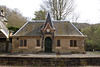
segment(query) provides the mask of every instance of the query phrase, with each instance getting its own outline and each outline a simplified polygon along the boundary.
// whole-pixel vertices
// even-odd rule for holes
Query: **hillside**
[[[87,37],[85,41],[86,49],[87,50],[91,50],[95,49],[96,50],[100,50],[100,25],[98,24],[94,24],[96,25],[93,25],[89,27],[84,28],[81,30],[84,35],[87,35]]]
[[[81,29],[92,26],[92,24],[84,23],[72,23],[79,29]]]
[[[79,29],[81,29],[81,32],[88,37],[86,38],[85,43],[85,50],[89,50],[92,51],[93,49],[99,51],[100,49],[100,24],[95,24],[81,23],[72,23]]]
[[[17,9],[11,10],[13,9],[10,9],[5,6],[0,6],[0,12],[2,9],[5,13],[5,16],[8,21],[7,23],[7,27],[13,26],[14,27],[19,27],[19,28],[27,21],[25,17],[23,16],[22,16],[21,12]]]

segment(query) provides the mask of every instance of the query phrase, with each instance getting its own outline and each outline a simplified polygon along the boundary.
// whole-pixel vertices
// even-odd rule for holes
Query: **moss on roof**
[[[54,24],[55,30],[54,35],[57,36],[66,36],[71,35],[75,36],[82,35],[70,22],[66,21],[53,21],[53,26]],[[41,29],[43,26],[45,22],[45,21],[40,22],[38,21],[31,21],[33,22],[28,22],[20,29],[18,29],[20,30],[16,32],[14,36],[41,36]]]

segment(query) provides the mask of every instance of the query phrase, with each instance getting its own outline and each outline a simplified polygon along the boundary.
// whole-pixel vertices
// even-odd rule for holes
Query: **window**
[[[70,40],[70,47],[74,46],[73,45],[73,40]]]
[[[20,41],[20,45],[22,48],[23,44],[23,40]]]
[[[26,47],[27,45],[27,40],[20,40],[20,46],[22,47]]]
[[[70,47],[77,47],[77,40],[70,40]]]
[[[57,40],[57,46],[60,47],[60,40]]]
[[[27,46],[27,40],[24,40],[24,46]]]
[[[40,46],[40,40],[37,40],[37,46]]]
[[[77,47],[77,42],[78,41],[74,40],[74,47]]]

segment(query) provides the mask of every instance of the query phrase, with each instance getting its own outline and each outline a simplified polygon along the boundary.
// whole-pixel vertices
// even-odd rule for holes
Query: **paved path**
[[[30,58],[34,57],[35,59],[35,57],[42,58],[94,58],[92,57],[96,58],[94,57],[99,58],[100,58],[100,53],[99,55],[95,55],[90,53],[84,54],[62,54],[48,53],[42,53],[38,54],[0,54],[0,57],[32,57]]]

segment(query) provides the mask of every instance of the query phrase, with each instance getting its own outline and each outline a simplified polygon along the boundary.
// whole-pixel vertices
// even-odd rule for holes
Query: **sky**
[[[100,23],[100,0],[76,0],[76,6],[75,13],[80,15],[79,16],[78,22],[82,22],[80,23],[85,22],[92,24],[99,23]],[[0,5],[5,5],[9,8],[14,9],[16,8],[20,10],[20,12],[24,15],[22,16],[33,18],[34,16],[34,12],[39,10],[40,8],[40,4],[42,4],[42,0],[0,0]]]

